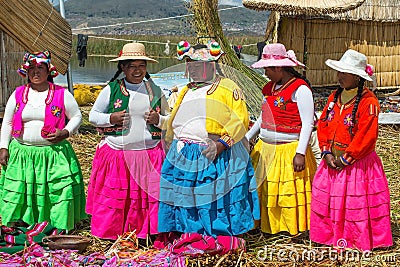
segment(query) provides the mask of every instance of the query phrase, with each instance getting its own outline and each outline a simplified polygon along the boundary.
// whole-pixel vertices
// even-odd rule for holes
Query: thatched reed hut
[[[306,73],[313,85],[321,87],[336,85],[336,72],[328,68],[324,63],[327,58],[339,59],[345,50],[351,48],[367,55],[370,64],[374,65],[379,90],[400,88],[400,9],[400,0],[366,0],[359,7],[342,13],[331,14],[327,13],[309,14],[299,9],[287,7],[279,11],[272,12],[267,26],[266,37],[273,41],[282,43],[295,51],[299,58],[307,64],[308,68]],[[270,9],[267,4],[268,0],[244,0],[243,4],[249,8],[261,10]],[[300,1],[285,1],[289,2],[302,2]]]
[[[0,0],[0,112],[3,111],[7,100],[9,96],[15,88],[24,82],[19,76],[16,71],[22,62],[22,58],[25,51],[33,52],[47,50],[51,51],[52,55],[52,62],[57,68],[60,73],[65,74],[71,56],[72,48],[72,33],[70,25],[61,16],[47,0],[31,0],[27,1],[7,0]]]

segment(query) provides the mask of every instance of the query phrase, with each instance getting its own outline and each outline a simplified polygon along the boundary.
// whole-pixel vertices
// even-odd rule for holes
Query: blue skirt
[[[251,230],[254,226],[254,220],[260,219],[260,212],[256,181],[248,152],[241,142],[234,144],[230,150],[225,150],[213,161],[208,160],[202,153],[206,146],[174,140],[163,164],[160,183],[159,232],[167,232],[174,231],[186,233],[195,232],[201,234],[214,236],[221,235],[238,235]]]

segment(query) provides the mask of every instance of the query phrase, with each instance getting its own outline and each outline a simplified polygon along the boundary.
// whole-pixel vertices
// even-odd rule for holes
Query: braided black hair
[[[289,73],[293,75],[294,77],[299,78],[305,81],[310,88],[311,90],[312,88],[312,86],[309,80],[303,75],[296,71],[293,67],[286,66],[282,68],[284,69],[284,70]]]
[[[117,79],[122,72],[121,64],[123,64],[119,62],[118,65],[118,69],[114,75],[113,78],[111,78],[109,82],[112,82]]]
[[[356,123],[356,115],[358,108],[362,95],[364,88],[365,79],[364,79],[360,77],[360,79],[358,85],[356,100],[352,111],[352,122],[349,128],[349,131],[352,136],[354,136],[353,131],[352,131]]]
[[[339,87],[336,91],[334,97],[334,99],[332,103],[336,104],[335,103],[337,102],[338,98],[344,89],[341,87]],[[326,121],[328,117],[330,112],[333,108],[329,102],[329,104],[328,108],[326,112],[325,118],[322,119],[322,121]]]

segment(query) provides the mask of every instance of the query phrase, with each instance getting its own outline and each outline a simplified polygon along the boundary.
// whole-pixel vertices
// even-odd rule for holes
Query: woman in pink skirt
[[[367,64],[366,56],[354,50],[347,50],[339,61],[327,59],[326,64],[337,72],[339,87],[330,96],[321,116],[317,132],[320,146],[324,160],[320,164],[315,175],[312,190],[310,240],[340,248],[356,248],[364,251],[379,247],[385,247],[393,245],[390,221],[390,198],[388,185],[381,161],[374,150],[378,136],[378,125],[379,103],[373,92],[363,86],[366,80],[373,81],[373,67]]]
[[[166,119],[166,115],[169,110],[168,104],[160,88],[155,85],[151,80],[144,81],[147,71],[147,63],[153,63],[157,61],[146,56],[144,45],[139,43],[129,43],[124,46],[118,58],[110,60],[118,62],[118,70],[111,81],[100,93],[89,115],[89,119],[104,135],[97,148],[92,165],[92,171],[88,188],[88,195],[86,211],[92,215],[91,224],[92,234],[101,238],[110,239],[115,239],[124,232],[135,231],[138,238],[144,239],[149,235],[157,234],[158,219],[158,208],[160,173],[162,163],[165,157],[161,144],[161,127]],[[121,79],[116,79],[123,72],[125,77]]]

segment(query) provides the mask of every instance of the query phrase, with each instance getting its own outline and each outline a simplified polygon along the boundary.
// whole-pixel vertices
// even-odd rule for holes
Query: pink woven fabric
[[[341,247],[357,248],[361,250],[369,250],[379,247],[387,247],[393,245],[390,221],[390,198],[388,185],[381,161],[374,150],[369,155],[362,159],[357,161],[352,165],[348,166],[341,172],[328,168],[325,162],[322,161],[314,177],[312,192],[311,209],[310,236],[311,240],[319,243]]]
[[[184,233],[179,237],[172,233],[158,235],[157,239],[154,244],[154,247],[160,249],[165,249],[170,252],[182,255],[198,256],[206,253],[211,255],[216,254],[222,255],[227,253],[231,251],[239,250],[245,250],[245,241],[244,239],[232,236],[218,236],[215,238],[211,236],[202,235],[197,233]]]
[[[127,151],[119,150],[114,150],[104,143],[103,145],[98,147],[93,160],[91,177],[88,187],[88,194],[86,208],[86,212],[92,215],[91,229],[92,234],[101,238],[113,239],[125,232],[136,230],[137,237],[142,238],[146,238],[147,234],[157,234],[158,218],[158,206],[160,173],[163,160],[165,155],[160,143],[157,147],[146,150],[131,150]]]

